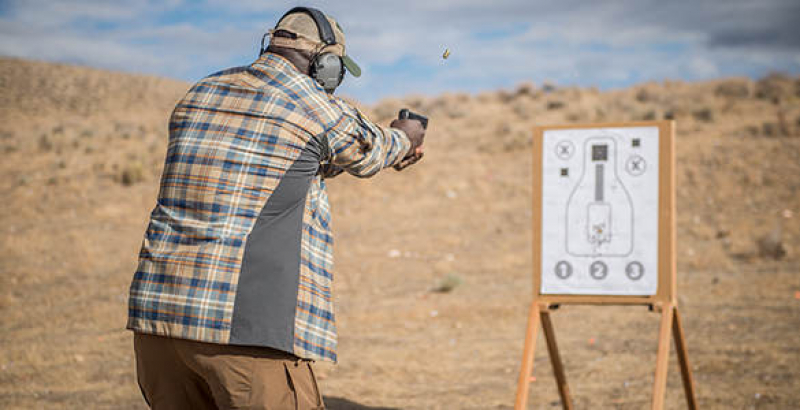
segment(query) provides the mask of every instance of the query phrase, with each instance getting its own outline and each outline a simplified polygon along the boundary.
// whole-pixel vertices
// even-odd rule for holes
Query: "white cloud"
[[[702,56],[696,56],[689,61],[688,68],[694,77],[699,78],[706,78],[715,76],[719,75],[719,69],[717,64],[710,58]]]
[[[335,2],[309,2],[336,17],[345,29],[349,53],[361,64],[365,74],[359,79],[348,79],[342,91],[370,100],[388,93],[426,92],[437,93],[446,90],[475,90],[510,85],[523,80],[543,81],[547,79],[570,84],[614,86],[652,79],[675,78],[691,79],[734,74],[756,75],[771,70],[800,70],[800,27],[791,18],[800,7],[795,0],[748,1],[677,0],[670,2],[627,0],[604,2],[569,0],[558,2],[519,0],[488,2],[481,0],[444,1],[412,0],[404,2],[343,0]],[[0,7],[0,54],[69,62],[190,79],[227,66],[252,62],[261,32],[296,3],[292,1],[228,0],[187,1],[13,0]],[[453,51],[447,62],[439,57],[446,46]]]

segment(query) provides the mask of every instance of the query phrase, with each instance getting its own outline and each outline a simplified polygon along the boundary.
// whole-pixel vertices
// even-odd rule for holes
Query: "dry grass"
[[[758,82],[738,78],[700,83],[656,82],[613,92],[524,84],[512,90],[387,100],[367,109],[374,119],[386,123],[404,105],[431,115],[425,161],[399,174],[391,170],[369,181],[340,177],[329,182],[338,245],[336,285],[341,364],[318,366],[323,390],[341,410],[349,402],[400,408],[457,409],[511,408],[530,295],[530,128],[536,124],[675,118],[678,122],[679,291],[702,408],[786,409],[798,406],[800,301],[795,296],[800,289],[800,177],[800,112],[798,78],[774,76]],[[147,218],[154,201],[166,145],[166,123],[173,104],[189,85],[169,80],[0,58],[0,144],[4,206],[0,211],[0,408],[144,408],[134,380],[130,335],[124,330],[127,289]],[[658,319],[640,308],[573,308],[556,311],[555,322],[577,408],[641,409],[648,405]],[[557,397],[543,347],[537,353],[532,407],[552,407]],[[675,363],[669,378],[668,408],[684,408]],[[430,291],[446,285],[449,292]]]

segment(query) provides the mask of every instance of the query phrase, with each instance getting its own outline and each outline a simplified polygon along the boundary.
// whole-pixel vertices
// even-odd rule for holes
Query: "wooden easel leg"
[[[674,309],[673,304],[666,304],[662,309],[662,314],[660,323],[659,340],[653,391],[652,406],[652,410],[661,410],[663,409],[667,378],[668,362],[670,346],[670,332],[672,328]]]
[[[691,367],[689,361],[687,348],[682,324],[679,312],[677,307],[674,308],[673,335],[680,366],[684,390],[689,410],[697,410],[697,405],[694,384]]]
[[[535,300],[531,305],[530,309],[524,348],[521,368],[518,382],[515,406],[515,410],[523,410],[526,408],[529,390],[530,378],[533,370],[535,347],[538,335],[540,312],[540,308]]]
[[[563,366],[558,349],[549,310],[542,310],[540,314],[541,318],[543,331],[546,339],[548,350],[562,403],[563,408],[569,410],[573,409],[569,390]]]

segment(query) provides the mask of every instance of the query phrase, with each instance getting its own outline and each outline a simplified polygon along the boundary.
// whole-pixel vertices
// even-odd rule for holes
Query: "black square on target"
[[[608,145],[604,144],[599,145],[592,145],[592,161],[608,161]]]

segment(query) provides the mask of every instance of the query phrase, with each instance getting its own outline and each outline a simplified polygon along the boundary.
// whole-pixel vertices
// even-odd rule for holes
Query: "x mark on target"
[[[571,141],[565,140],[566,141],[561,141],[557,143],[556,148],[556,154],[560,159],[565,160],[569,159],[573,155],[575,148]]]
[[[628,173],[634,176],[638,176],[643,174],[646,169],[646,164],[645,159],[638,155],[634,155],[629,157],[626,163],[626,169]]]

